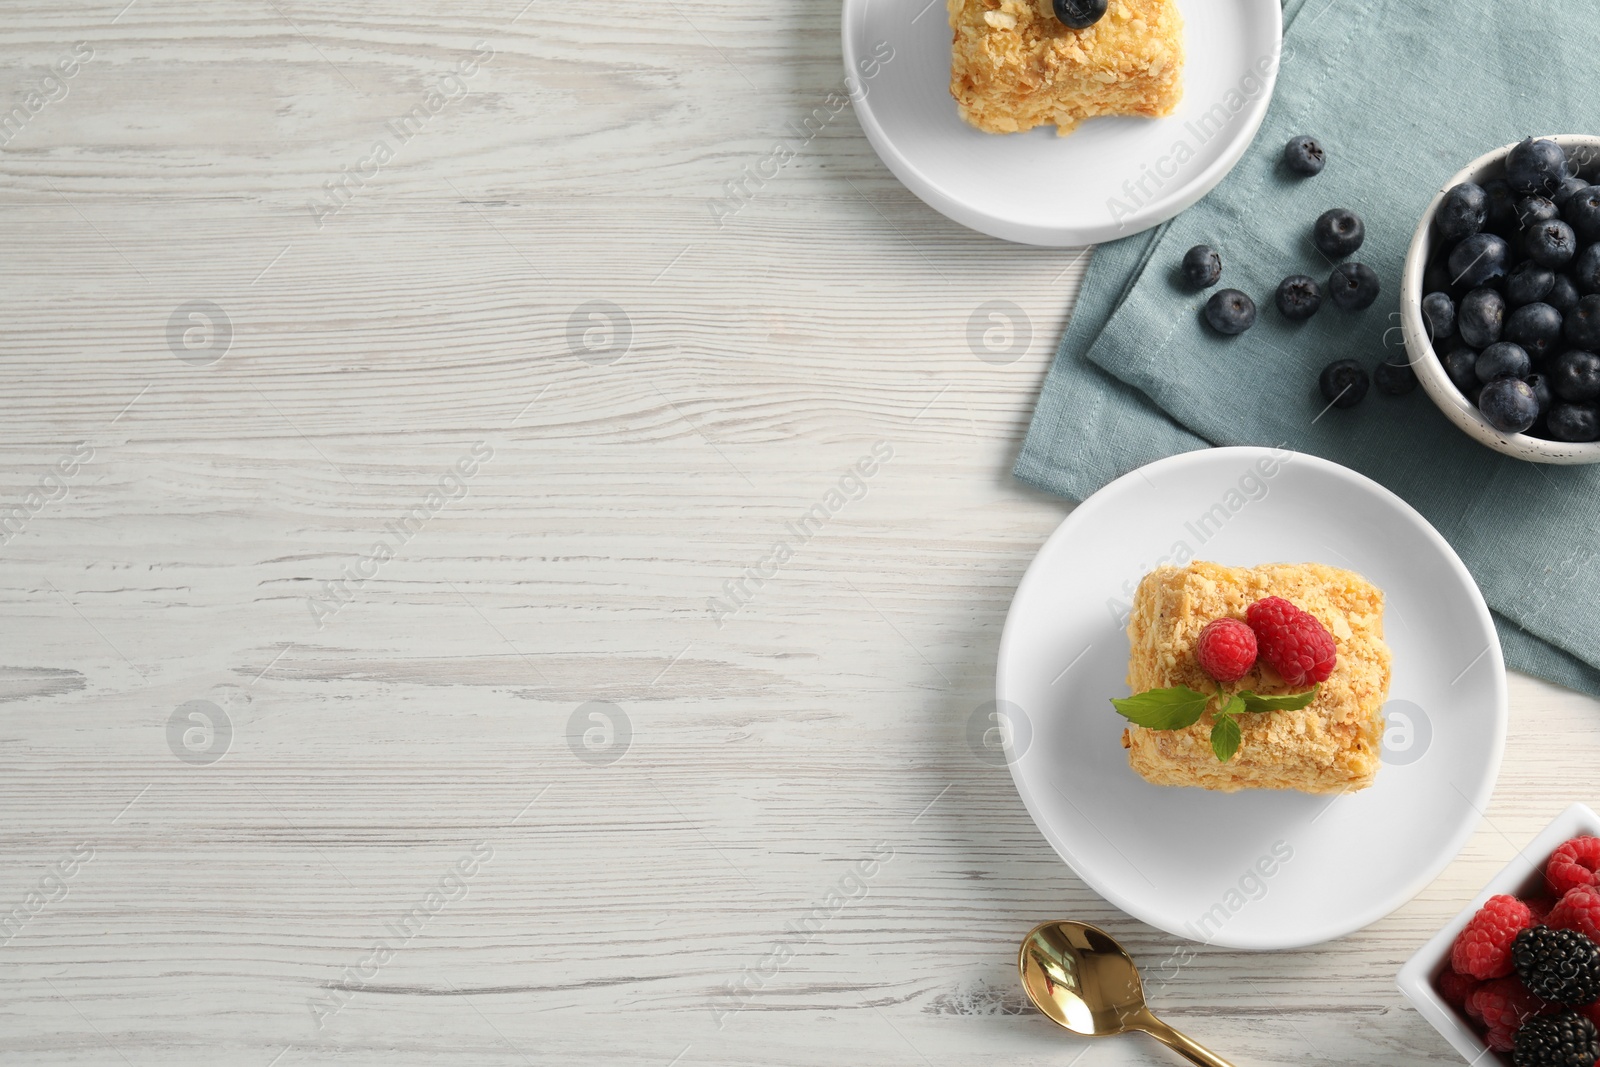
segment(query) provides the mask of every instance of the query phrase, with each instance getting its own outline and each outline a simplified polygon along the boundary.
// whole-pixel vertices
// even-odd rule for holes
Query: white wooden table
[[[1070,505],[1019,486],[1008,474],[1086,256],[1008,246],[951,225],[901,190],[830,95],[841,88],[835,5],[685,0],[622,10],[554,0],[426,4],[18,0],[5,10],[3,166],[3,590],[6,637],[0,677],[0,995],[0,1061],[84,1064],[1064,1064],[1173,1063],[1138,1039],[1086,1046],[1021,1006],[1014,943],[1035,920],[1070,915],[1106,924],[1152,965],[1179,943],[1115,912],[1073,877],[1030,824],[1007,775],[967,747],[967,719],[989,696],[1000,623],[1024,565]],[[1324,948],[1269,956],[1205,949],[1157,994],[1164,1014],[1241,1064],[1455,1062],[1392,987],[1397,965],[1569,799],[1593,799],[1600,723],[1593,702],[1517,677],[1510,748],[1490,821],[1441,880],[1386,921]],[[974,309],[993,299],[1020,305],[1027,324],[992,353],[968,341]]]

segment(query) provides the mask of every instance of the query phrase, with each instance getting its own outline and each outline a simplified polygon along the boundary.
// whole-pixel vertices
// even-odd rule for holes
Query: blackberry
[[[1577,931],[1553,929],[1547,926],[1536,926],[1521,931],[1511,947],[1515,971],[1530,991],[1546,1000],[1573,1007],[1589,1005],[1600,998],[1600,947]],[[1585,1067],[1591,1067],[1600,1056],[1598,1051]]]
[[[1529,1021],[1516,1033],[1513,1060],[1516,1067],[1591,1067],[1600,1057],[1600,1040],[1594,1023],[1580,1015],[1569,1012],[1560,1015],[1537,1018]]]

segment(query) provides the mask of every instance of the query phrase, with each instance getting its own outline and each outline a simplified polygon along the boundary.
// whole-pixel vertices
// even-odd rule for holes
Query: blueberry
[[[1559,348],[1562,329],[1562,316],[1555,308],[1547,304],[1535,302],[1516,309],[1506,318],[1503,335],[1506,340],[1522,347],[1535,362],[1542,361]]]
[[[1491,345],[1478,354],[1475,367],[1476,376],[1482,384],[1508,377],[1521,379],[1529,375],[1532,369],[1531,361],[1526,351],[1517,344],[1502,341]]]
[[[1579,254],[1572,267],[1571,275],[1578,288],[1585,293],[1600,293],[1600,243],[1589,245]]]
[[[1454,186],[1444,196],[1435,214],[1435,227],[1440,239],[1445,243],[1454,244],[1482,230],[1487,221],[1489,201],[1483,186],[1468,182]]]
[[[1551,196],[1552,200],[1559,209],[1563,209],[1574,194],[1590,186],[1586,180],[1576,176],[1569,176],[1563,180]]]
[[[1594,404],[1580,404],[1558,403],[1553,406],[1549,413],[1546,424],[1552,439],[1568,442],[1588,442],[1600,438],[1600,416]]]
[[[1549,382],[1548,376],[1536,372],[1524,379],[1533,391],[1538,402],[1540,415],[1542,417],[1549,411],[1555,400]]]
[[[1357,361],[1345,359],[1333,362],[1326,366],[1319,376],[1319,387],[1323,397],[1332,406],[1342,408],[1353,407],[1363,399],[1370,385],[1367,373]]]
[[[1323,170],[1326,159],[1324,150],[1316,138],[1306,135],[1300,135],[1291,139],[1286,145],[1283,156],[1284,163],[1291,172],[1303,176],[1315,176]]]
[[[1580,239],[1586,242],[1600,240],[1600,186],[1591,185],[1572,194],[1563,207],[1563,219],[1570,224]]]
[[[1561,353],[1553,362],[1549,372],[1550,385],[1556,395],[1565,400],[1575,402],[1586,402],[1600,398],[1600,355],[1587,351],[1573,349]]]
[[[1364,241],[1364,224],[1357,215],[1347,209],[1335,208],[1324,212],[1316,221],[1313,228],[1313,240],[1318,249],[1329,258],[1341,258],[1358,250]]]
[[[1348,311],[1362,310],[1372,305],[1380,294],[1380,284],[1376,273],[1369,267],[1360,263],[1351,262],[1337,265],[1330,275],[1328,285],[1329,297],[1336,306]]]
[[[1552,140],[1535,140],[1530,137],[1513,147],[1507,157],[1505,167],[1505,177],[1512,191],[1523,196],[1552,194],[1569,172],[1566,155],[1563,149]]]
[[[1502,237],[1488,233],[1479,233],[1463,240],[1452,249],[1447,262],[1453,284],[1473,289],[1505,276],[1510,266],[1510,247]]]
[[[1453,289],[1452,278],[1446,265],[1447,255],[1441,252],[1433,258],[1425,268],[1424,272],[1422,289],[1424,293],[1437,292],[1448,292]]]
[[[1109,0],[1053,0],[1054,13],[1060,22],[1070,28],[1077,29],[1084,29],[1095,24],[1106,14]]]
[[[1532,426],[1538,417],[1538,402],[1530,386],[1519,378],[1501,378],[1485,384],[1477,401],[1479,410],[1489,424],[1498,431],[1509,434],[1520,433]]]
[[[1255,304],[1249,296],[1237,289],[1223,289],[1212,295],[1206,304],[1204,310],[1205,319],[1214,330],[1227,335],[1241,334],[1253,326],[1257,313]]]
[[[1312,278],[1305,275],[1292,275],[1283,279],[1276,291],[1275,300],[1278,309],[1283,316],[1291,320],[1302,320],[1310,317],[1320,308],[1322,301],[1321,286]]]
[[[1195,289],[1207,288],[1215,284],[1220,278],[1222,271],[1222,265],[1219,253],[1209,245],[1201,244],[1193,247],[1186,252],[1182,261],[1182,273],[1186,284]]]
[[[1568,343],[1576,347],[1587,350],[1600,350],[1600,295],[1588,295],[1581,298],[1576,307],[1564,316],[1563,336]]]
[[[1541,299],[1554,307],[1565,316],[1571,313],[1578,306],[1580,295],[1572,279],[1565,273],[1555,274],[1550,291]]]
[[[1402,395],[1414,389],[1417,383],[1416,376],[1403,351],[1376,365],[1371,378],[1379,390],[1390,395]]]
[[[1520,199],[1516,204],[1516,213],[1519,224],[1524,228],[1543,222],[1557,220],[1561,214],[1553,201],[1542,196],[1533,196]]]
[[[1457,329],[1463,341],[1474,348],[1483,349],[1499,340],[1503,330],[1505,308],[1504,299],[1494,289],[1480,288],[1471,291],[1460,302],[1457,317]]]
[[[1505,180],[1497,178],[1483,183],[1487,201],[1487,214],[1484,229],[1501,233],[1514,232],[1517,228],[1515,206],[1517,198]]]
[[[1461,346],[1451,350],[1441,357],[1441,363],[1454,386],[1465,395],[1479,386],[1475,369],[1477,352],[1469,347]]]
[[[1507,305],[1515,307],[1543,300],[1554,286],[1556,275],[1551,269],[1530,261],[1524,261],[1512,269],[1505,280],[1504,293]]]
[[[1571,227],[1563,221],[1556,219],[1535,224],[1526,231],[1523,241],[1523,248],[1528,257],[1535,262],[1552,268],[1561,266],[1572,259],[1577,249],[1576,237]]]
[[[1454,302],[1446,292],[1432,292],[1425,296],[1421,303],[1422,316],[1430,340],[1436,344],[1454,335],[1456,327],[1456,308]]]

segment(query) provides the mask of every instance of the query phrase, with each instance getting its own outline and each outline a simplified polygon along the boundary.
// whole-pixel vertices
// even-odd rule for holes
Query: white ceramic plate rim
[[[1294,934],[1251,936],[1220,933],[1208,943],[1245,950],[1276,950],[1305,947],[1342,937],[1384,918],[1424,889],[1457,855],[1476,830],[1498,779],[1507,729],[1507,686],[1501,649],[1497,639],[1490,643],[1495,731],[1488,769],[1464,796],[1476,817],[1463,817],[1446,837],[1443,847],[1407,881],[1364,907],[1324,922],[1308,917],[1305,926]],[[1016,620],[1019,603],[1044,579],[1040,561],[1056,542],[1074,537],[1080,528],[1102,519],[1100,512],[1113,505],[1122,493],[1156,471],[1165,474],[1230,458],[1238,461],[1274,457],[1273,450],[1250,446],[1229,446],[1184,453],[1157,461],[1123,475],[1095,492],[1068,515],[1041,547],[1016,590],[1004,627],[997,660],[995,701],[1007,701],[1004,667],[1018,638]],[[1014,784],[1033,821],[1061,858],[1089,887],[1124,912],[1172,935],[1193,940],[1181,917],[1136,906],[1109,881],[1077,859],[1044,815],[1022,774],[1022,762],[1007,740],[1006,754]],[[1477,622],[1490,634],[1495,633],[1491,615],[1474,579],[1453,549],[1421,514],[1397,495],[1364,475],[1320,457],[1292,452],[1294,465],[1323,471],[1385,501],[1431,543],[1470,595]]]
[[[1126,219],[1095,224],[1055,226],[985,212],[946,192],[935,179],[907,160],[879,121],[867,95],[854,100],[856,115],[875,152],[900,182],[931,207],[963,226],[1012,242],[1050,247],[1072,247],[1095,244],[1138,233],[1166,222],[1202,199],[1235,167],[1254,140],[1273,98],[1280,64],[1275,64],[1271,72],[1263,78],[1264,88],[1243,113],[1243,121],[1237,124],[1227,150],[1187,181],[1177,185],[1161,197],[1139,207]],[[855,78],[859,58],[851,28],[868,4],[887,0],[845,0],[841,21],[842,54],[846,77]],[[1271,32],[1281,48],[1283,37],[1281,4],[1268,4],[1269,17],[1276,20]]]
[[[1433,977],[1445,967],[1456,938],[1491,895],[1522,892],[1533,879],[1543,879],[1540,870],[1554,849],[1569,838],[1585,834],[1600,836],[1600,817],[1582,803],[1571,804],[1485,886],[1477,896],[1449,923],[1415,953],[1397,975],[1397,987],[1417,1011],[1470,1063],[1479,1064],[1490,1050],[1477,1035],[1443,999],[1433,985]]]

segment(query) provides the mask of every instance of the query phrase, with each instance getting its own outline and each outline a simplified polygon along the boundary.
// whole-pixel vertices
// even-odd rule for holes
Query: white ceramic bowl
[[[1435,982],[1449,968],[1452,945],[1472,917],[1492,895],[1507,894],[1523,896],[1544,891],[1542,869],[1551,852],[1568,839],[1583,835],[1600,836],[1600,817],[1583,804],[1574,804],[1564,811],[1482,890],[1460,914],[1411,957],[1398,974],[1397,984],[1408,1001],[1466,1060],[1481,1067],[1497,1062],[1469,1022],[1439,994]],[[1498,1062],[1510,1064],[1509,1054]]]
[[[1568,443],[1541,439],[1524,434],[1505,434],[1493,428],[1449,380],[1428,338],[1421,311],[1424,272],[1434,250],[1433,218],[1447,190],[1463,182],[1483,182],[1504,175],[1504,159],[1514,145],[1507,145],[1482,155],[1447,181],[1428,206],[1412,238],[1404,266],[1400,300],[1403,334],[1409,359],[1426,393],[1448,418],[1471,437],[1499,452],[1533,462],[1568,465],[1600,462],[1600,442]],[[1590,160],[1600,158],[1600,137],[1584,134],[1543,135],[1571,151],[1584,148]],[[1584,173],[1592,181],[1597,175]]]

